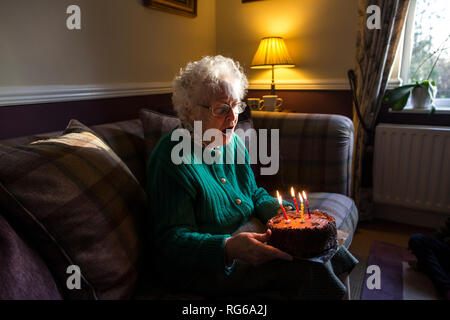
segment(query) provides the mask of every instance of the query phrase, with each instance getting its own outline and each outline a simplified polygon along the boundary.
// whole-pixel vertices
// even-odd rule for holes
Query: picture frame
[[[197,16],[197,0],[142,0],[144,6],[154,9],[170,13],[176,14],[193,18]]]

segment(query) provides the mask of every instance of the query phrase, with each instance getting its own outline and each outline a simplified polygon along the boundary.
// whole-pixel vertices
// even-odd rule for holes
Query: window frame
[[[410,3],[405,23],[402,50],[401,54],[400,73],[400,77],[404,83],[408,77],[411,61],[413,46],[413,40],[414,20],[416,8],[417,0],[410,0]],[[435,107],[437,111],[442,111],[446,113],[450,112],[450,98],[436,98],[435,101]],[[412,107],[409,99],[405,109],[411,109]]]

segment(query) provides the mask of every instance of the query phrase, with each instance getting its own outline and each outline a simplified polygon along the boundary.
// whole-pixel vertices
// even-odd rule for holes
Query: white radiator
[[[373,180],[374,186],[373,193],[375,203],[387,204],[450,215],[450,127],[440,127],[386,124],[381,124],[376,127]]]

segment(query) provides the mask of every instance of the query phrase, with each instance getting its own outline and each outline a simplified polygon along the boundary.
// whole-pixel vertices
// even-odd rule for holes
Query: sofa
[[[151,203],[147,203],[145,194],[146,164],[151,151],[161,136],[179,124],[178,118],[143,109],[136,119],[87,127],[73,119],[64,131],[39,134],[0,141],[0,269],[0,299],[164,299],[205,298],[190,294],[174,295],[151,279],[149,268],[152,264],[149,242],[151,238],[149,220],[146,214]],[[253,112],[248,118],[239,121],[239,128],[279,129],[280,149],[279,171],[274,175],[261,175],[262,164],[252,165],[258,185],[264,187],[271,194],[278,190],[288,197],[290,187],[307,190],[310,206],[327,212],[335,217],[338,229],[349,232],[342,247],[349,248],[358,222],[358,212],[350,195],[352,154],[354,129],[351,120],[343,116],[335,115],[264,112]]]

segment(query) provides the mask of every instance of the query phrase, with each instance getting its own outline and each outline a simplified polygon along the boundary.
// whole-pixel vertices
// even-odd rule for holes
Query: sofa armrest
[[[303,188],[310,192],[328,192],[337,193],[349,196],[350,192],[353,149],[354,129],[352,121],[348,118],[340,115],[319,114],[282,113],[272,112],[253,112],[252,117],[254,129],[279,129],[279,137],[280,163],[278,173],[272,176],[260,174],[259,170],[254,170],[258,185],[264,187],[271,193],[277,188],[287,192],[292,185],[298,188]]]

